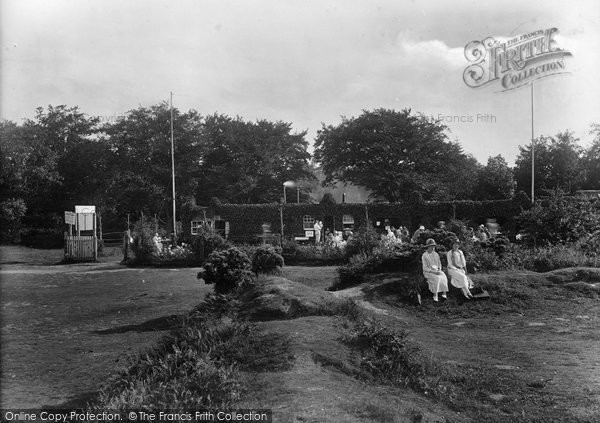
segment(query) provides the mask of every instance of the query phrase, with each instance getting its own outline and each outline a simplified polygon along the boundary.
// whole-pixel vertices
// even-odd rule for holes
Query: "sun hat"
[[[426,240],[426,247],[433,246],[437,245],[434,239],[430,238]]]
[[[420,230],[425,230],[425,227],[424,226],[420,226],[419,229]]]

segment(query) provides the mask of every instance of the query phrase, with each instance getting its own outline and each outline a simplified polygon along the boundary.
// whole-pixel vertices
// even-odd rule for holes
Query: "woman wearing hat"
[[[455,241],[452,246],[451,250],[447,252],[448,273],[451,278],[451,284],[456,287],[461,289],[465,298],[474,298],[469,289],[470,285],[470,281],[466,275],[466,262],[464,254],[459,248],[459,242]]]
[[[438,293],[441,293],[442,298],[447,298],[448,284],[447,278],[442,269],[441,263],[439,255],[435,251],[436,241],[430,238],[426,242],[427,249],[422,256],[422,261],[423,273],[428,283],[430,291],[433,293],[433,300],[437,302],[438,300]]]

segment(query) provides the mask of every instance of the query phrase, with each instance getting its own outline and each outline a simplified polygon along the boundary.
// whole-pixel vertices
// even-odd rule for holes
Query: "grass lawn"
[[[129,269],[118,265],[119,255],[109,256],[100,263],[88,263],[54,266],[62,257],[62,250],[35,250],[26,248],[2,246],[0,250],[1,263],[0,278],[1,317],[2,363],[0,407],[30,407],[79,405],[94,394],[112,373],[126,365],[128,355],[134,355],[154,344],[173,324],[172,316],[186,313],[201,301],[211,287],[200,283],[196,278],[197,269]]]

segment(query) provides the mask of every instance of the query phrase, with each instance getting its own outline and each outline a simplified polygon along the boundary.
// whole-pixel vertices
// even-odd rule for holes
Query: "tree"
[[[10,122],[3,122],[0,128],[2,143],[2,185],[4,196],[24,200],[29,216],[38,216],[37,225],[47,224],[52,225],[59,213],[70,207],[69,199],[73,198],[65,182],[74,164],[81,164],[81,168],[88,168],[90,163],[80,163],[84,160],[71,152],[82,143],[91,140],[96,136],[98,119],[81,114],[78,107],[50,106],[45,110],[38,107],[34,120],[28,119],[20,126]]]
[[[504,158],[500,155],[493,157],[489,157],[486,166],[481,168],[478,173],[477,184],[475,191],[475,198],[483,200],[491,200],[512,198],[514,192],[515,184],[513,172]]]
[[[164,102],[150,107],[141,107],[127,112],[126,116],[115,123],[109,124],[103,128],[105,140],[113,156],[109,172],[110,184],[109,194],[113,195],[113,202],[117,204],[122,213],[143,211],[148,214],[169,215],[172,198],[171,133],[171,114],[169,104]],[[173,113],[175,174],[177,199],[187,198],[195,192],[199,167],[204,159],[204,145],[200,137],[202,117],[193,110],[183,114],[174,108]]]
[[[200,165],[196,198],[202,204],[208,204],[212,198],[218,198],[221,202],[240,203],[254,203],[277,202],[282,195],[282,183],[289,180],[298,181],[314,178],[308,167],[309,154],[307,150],[308,144],[305,140],[305,132],[292,134],[290,123],[261,120],[254,122],[247,122],[238,117],[234,118],[224,115],[215,114],[205,118],[202,127],[202,139],[206,146],[206,153]]]
[[[595,135],[595,139],[588,149],[584,152],[582,160],[582,165],[585,175],[585,181],[583,185],[583,189],[600,189],[600,124],[593,124],[590,133]]]
[[[582,149],[577,143],[578,141],[570,131],[560,132],[554,137],[541,136],[535,140],[535,192],[559,189],[571,193],[580,188],[584,181],[584,174],[581,164]],[[531,189],[531,144],[525,147],[519,146],[520,153],[515,162],[515,177],[518,189],[529,193]]]
[[[315,145],[315,160],[321,164],[328,184],[337,181],[348,182],[365,187],[372,191],[374,196],[382,197],[391,202],[396,202],[407,198],[416,193],[420,194],[426,199],[444,199],[463,198],[468,196],[475,181],[475,175],[478,165],[475,159],[465,154],[458,143],[448,141],[445,131],[446,127],[438,122],[433,121],[421,114],[414,115],[409,108],[399,111],[383,109],[378,109],[371,111],[363,111],[362,115],[356,118],[342,118],[342,122],[336,126],[324,124],[318,133]]]

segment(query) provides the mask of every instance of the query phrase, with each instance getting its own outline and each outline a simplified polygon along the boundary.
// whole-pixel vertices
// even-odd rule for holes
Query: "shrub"
[[[234,247],[224,250],[213,251],[209,256],[201,271],[199,272],[197,277],[204,280],[208,284],[215,284],[215,292],[225,294],[233,291],[239,287],[242,287],[252,282],[251,261],[245,253]]]
[[[256,273],[272,273],[282,268],[284,264],[283,257],[280,255],[281,249],[273,246],[262,246],[257,248],[252,257],[252,270]]]
[[[188,244],[182,243],[182,245],[174,247],[170,246],[163,247],[160,252],[154,252],[152,258],[152,264],[159,265],[182,265],[195,264],[197,260],[196,256]]]
[[[536,202],[531,209],[524,211],[518,216],[517,221],[522,228],[533,236],[535,243],[542,246],[561,243],[573,242],[594,232],[600,225],[600,201],[583,201],[567,196],[562,191],[558,190],[553,192],[547,197]]]
[[[27,209],[25,201],[19,198],[11,198],[0,202],[0,240],[5,241],[13,241],[18,240],[20,231],[22,218],[25,216]]]
[[[363,254],[370,255],[375,247],[380,243],[380,236],[370,224],[362,226],[347,240],[345,248],[345,253],[348,258],[357,254]]]
[[[453,232],[442,229],[435,229],[433,230],[427,230],[421,233],[418,238],[416,244],[425,245],[427,239],[431,238],[435,240],[438,245],[436,249],[440,256],[448,250],[452,248],[453,243],[458,240],[458,236]]]
[[[549,246],[540,248],[530,249],[521,253],[524,268],[538,272],[545,272],[562,268],[586,266],[594,266],[598,264],[598,260],[583,253],[577,250],[571,245],[558,245],[554,246]]]
[[[282,242],[282,254],[287,255],[293,255],[297,252],[298,245],[295,240],[285,239]]]
[[[58,229],[43,229],[29,228],[22,231],[20,237],[20,243],[25,246],[34,248],[47,249],[62,248],[64,245],[64,234]]]
[[[333,264],[344,263],[347,259],[344,248],[333,245],[316,245],[297,245],[293,252],[283,250],[282,256],[287,264],[302,263]]]
[[[201,262],[214,251],[230,248],[228,242],[218,233],[213,230],[205,228],[200,228],[198,234],[187,236],[181,239],[190,245],[191,250],[196,257]]]
[[[146,220],[148,221],[139,221],[135,223],[134,228],[132,232],[132,236],[134,240],[131,246],[135,256],[132,261],[135,264],[148,264],[152,263],[153,259],[154,248],[152,239],[155,232],[155,225],[152,221]]]

